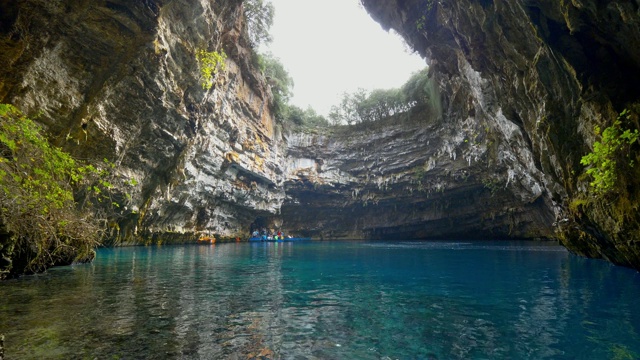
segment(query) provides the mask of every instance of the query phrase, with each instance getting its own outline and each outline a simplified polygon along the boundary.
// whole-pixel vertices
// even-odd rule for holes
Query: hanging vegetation
[[[80,165],[68,154],[50,144],[42,134],[41,128],[12,105],[0,104],[0,279],[17,274],[40,272],[51,266],[90,261],[95,256],[94,249],[98,244],[101,227],[91,212],[79,211],[74,200],[74,187],[89,186],[94,197],[110,184],[102,179],[99,171],[93,167]]]

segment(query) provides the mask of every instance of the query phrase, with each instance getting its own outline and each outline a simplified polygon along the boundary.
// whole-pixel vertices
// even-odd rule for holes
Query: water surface
[[[7,359],[174,359],[246,359],[250,358],[303,359],[640,359],[640,273],[603,262],[574,257],[557,245],[523,242],[397,242],[330,242],[231,244],[100,249],[94,263],[53,269],[45,274],[0,283],[0,333],[4,333]]]

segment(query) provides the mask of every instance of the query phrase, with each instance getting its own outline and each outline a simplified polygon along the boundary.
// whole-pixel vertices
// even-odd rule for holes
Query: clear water
[[[577,258],[556,245],[514,242],[308,242],[304,243],[245,243],[191,246],[100,249],[95,263],[53,269],[45,274],[0,283],[0,333],[5,334],[6,359],[251,359],[640,359],[640,273],[600,261]]]

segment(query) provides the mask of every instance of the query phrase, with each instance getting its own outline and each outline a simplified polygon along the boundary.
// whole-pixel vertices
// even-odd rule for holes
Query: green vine
[[[208,90],[213,86],[215,75],[220,71],[225,71],[226,67],[225,60],[228,58],[224,51],[218,52],[217,51],[209,52],[203,49],[201,49],[196,52],[196,59],[199,63],[202,80],[202,85],[203,89]]]

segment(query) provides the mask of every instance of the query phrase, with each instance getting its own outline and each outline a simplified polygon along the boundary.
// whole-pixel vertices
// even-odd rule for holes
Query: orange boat
[[[215,237],[203,236],[201,236],[198,240],[197,242],[200,243],[207,243],[214,244],[216,241]]]

